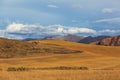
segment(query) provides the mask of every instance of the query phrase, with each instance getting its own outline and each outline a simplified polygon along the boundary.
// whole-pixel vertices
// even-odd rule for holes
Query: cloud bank
[[[34,38],[43,38],[49,36],[59,36],[69,34],[95,34],[96,32],[95,30],[87,28],[82,28],[74,27],[59,25],[51,25],[47,26],[37,25],[31,25],[23,24],[13,23],[9,25],[8,25],[6,29],[4,30],[0,30],[0,37],[3,37],[15,39],[19,39]]]
[[[120,30],[109,30],[111,29],[101,30],[97,31],[93,29],[85,28],[73,27],[69,26],[57,25],[48,25],[50,26],[37,25],[33,24],[35,25],[22,24],[18,23],[11,23],[13,24],[9,24],[6,29],[2,30],[0,30],[0,37],[2,37],[12,39],[25,39],[29,38],[34,39],[41,39],[46,37],[55,36],[61,36],[69,34],[73,34],[84,35],[82,34],[87,35],[103,35],[105,34],[110,35],[119,34],[120,32]]]
[[[99,33],[106,34],[119,34],[120,32],[120,30],[115,30],[105,29],[107,30],[103,30],[99,31]]]

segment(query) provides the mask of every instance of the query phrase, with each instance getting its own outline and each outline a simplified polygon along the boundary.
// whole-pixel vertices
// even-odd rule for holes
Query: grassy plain
[[[0,80],[120,80],[120,75],[119,77],[120,71],[120,47],[110,46],[99,46],[95,45],[81,44],[67,41],[57,40],[32,40],[34,41],[29,41],[30,43],[32,42],[36,42],[40,44],[51,45],[56,45],[69,50],[81,51],[83,52],[64,54],[63,55],[61,51],[59,54],[54,54],[36,55],[27,57],[7,58],[1,58],[0,61]],[[36,68],[45,68],[60,67],[58,66],[75,67],[86,67],[89,69],[87,70],[39,70],[21,71],[8,71],[6,70],[10,67],[17,67]]]

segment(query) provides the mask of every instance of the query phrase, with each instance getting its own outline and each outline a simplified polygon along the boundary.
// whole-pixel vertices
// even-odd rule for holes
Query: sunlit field
[[[120,75],[119,77],[120,71],[120,47],[99,46],[94,45],[82,44],[66,41],[58,40],[37,40],[33,41],[29,41],[30,43],[33,42],[38,42],[39,44],[54,45],[58,45],[62,47],[63,48],[67,48],[68,50],[72,50],[83,51],[79,53],[72,53],[62,54],[62,52],[58,54],[49,54],[41,55],[37,56],[37,55],[25,57],[9,58],[1,58],[0,61],[0,80],[120,80]],[[14,68],[19,70],[9,70],[9,68]],[[26,69],[21,69],[21,66],[22,67]],[[20,69],[18,69],[19,67]]]

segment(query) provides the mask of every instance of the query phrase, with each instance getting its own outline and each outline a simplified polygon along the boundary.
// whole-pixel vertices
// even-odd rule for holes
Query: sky
[[[52,36],[58,36],[70,34],[78,35],[83,36],[90,36],[109,35],[111,36],[120,35],[120,0],[0,0],[0,37],[10,38],[15,39],[36,38],[42,38]]]

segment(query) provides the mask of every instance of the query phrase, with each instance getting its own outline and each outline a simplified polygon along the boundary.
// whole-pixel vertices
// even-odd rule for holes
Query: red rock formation
[[[120,46],[120,36],[115,36],[117,37],[111,37],[103,39],[103,40],[91,43],[92,44],[100,45],[111,46]]]

